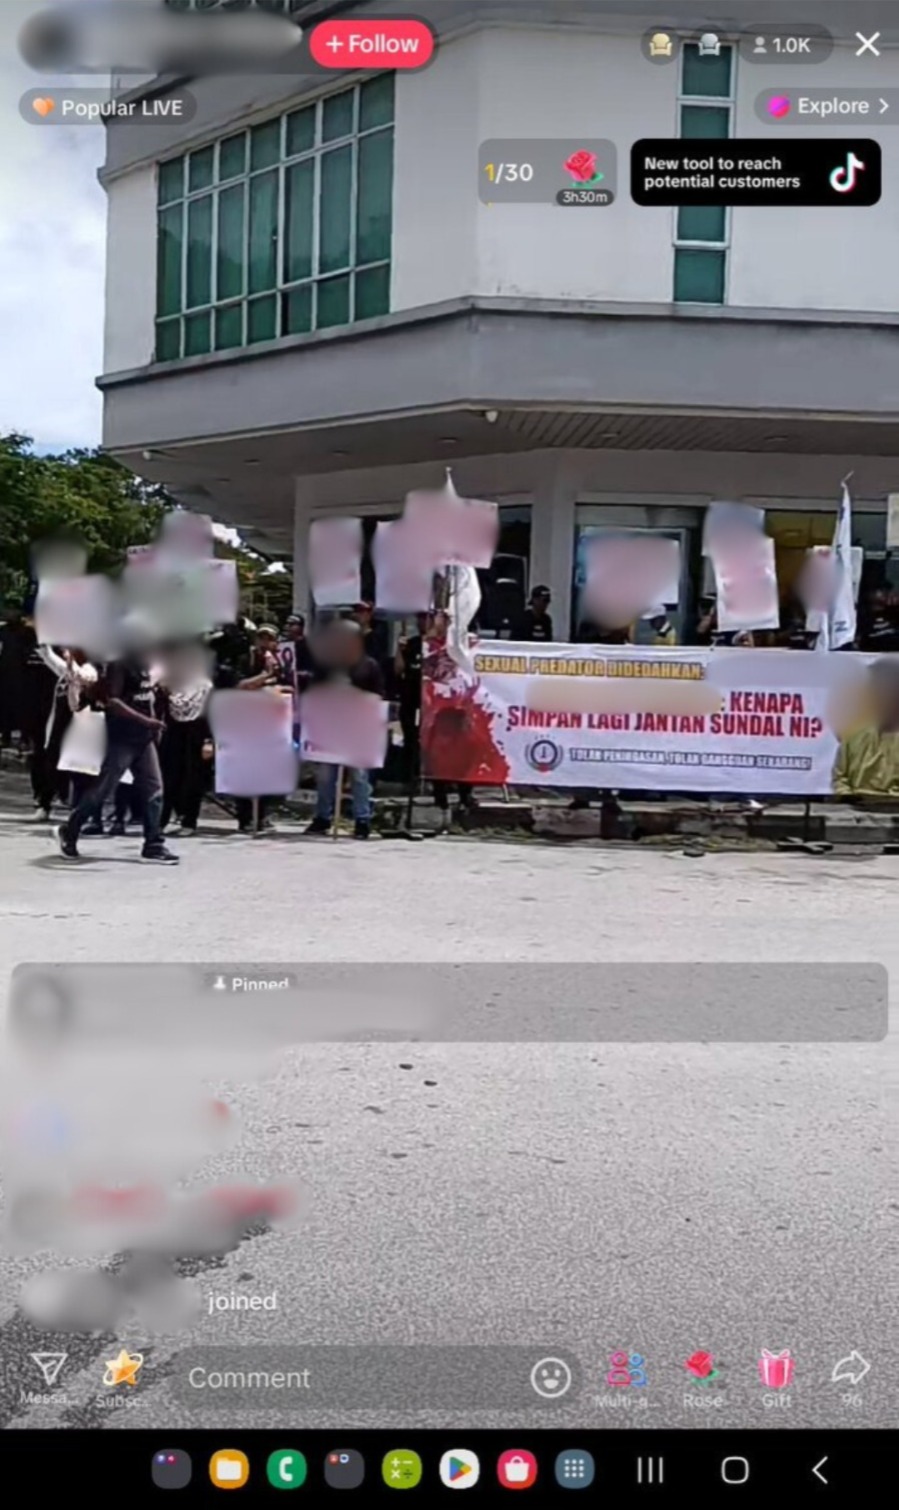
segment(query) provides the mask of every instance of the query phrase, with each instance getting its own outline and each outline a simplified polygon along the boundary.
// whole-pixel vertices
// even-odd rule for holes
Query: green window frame
[[[730,241],[730,212],[724,206],[680,206],[674,212],[673,302],[706,305],[721,305],[726,302],[728,257]],[[693,140],[721,140],[730,137],[733,124],[737,55],[734,46],[723,44],[718,56],[702,56],[696,43],[686,43],[682,49],[680,94],[678,108],[680,137]]]
[[[395,75],[390,72],[294,105],[288,111],[158,163],[156,361],[173,361],[352,324],[390,312],[393,201]]]

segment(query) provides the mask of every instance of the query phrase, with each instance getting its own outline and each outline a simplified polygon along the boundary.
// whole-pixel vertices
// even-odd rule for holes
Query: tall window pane
[[[393,159],[393,131],[384,131],[361,139],[359,143],[358,177],[356,265],[388,259],[390,255],[391,243],[392,177]]]
[[[319,271],[324,273],[346,268],[350,260],[352,169],[352,147],[347,146],[323,155],[321,161],[319,256]]]
[[[261,292],[274,289],[277,281],[277,255],[278,175],[277,170],[251,179],[250,188],[249,292]]]
[[[230,349],[242,345],[243,304],[236,304],[216,311],[215,330],[215,346],[217,350]]]
[[[255,127],[251,133],[251,171],[270,167],[278,161],[280,153],[281,123],[280,119]]]
[[[177,318],[158,322],[156,330],[156,346],[155,357],[158,362],[180,359],[181,320]]]
[[[246,173],[246,133],[242,132],[221,142],[219,152],[219,181],[226,181]]]
[[[729,134],[729,110],[725,107],[684,106],[681,113],[681,137],[688,139],[726,139]]]
[[[731,83],[732,51],[731,47],[722,47],[719,56],[700,55],[697,44],[688,43],[684,48],[683,59],[682,90],[683,95],[723,98],[729,97]]]
[[[286,156],[293,156],[311,149],[314,144],[316,107],[313,105],[288,116],[286,126]]]
[[[317,285],[317,315],[316,324],[317,328],[325,328],[350,323],[350,278],[346,276],[323,281]]]
[[[187,317],[185,321],[185,345],[184,356],[191,356],[207,354],[210,350],[211,320],[211,313],[207,311]]]
[[[354,90],[348,90],[324,100],[322,108],[322,140],[326,142],[350,135],[353,130],[354,100]]]
[[[385,73],[366,83],[360,88],[359,127],[360,132],[392,122],[394,113],[394,73]]]
[[[159,214],[157,264],[157,313],[161,316],[173,314],[181,310],[182,275],[183,205],[180,204],[164,210]]]
[[[285,176],[285,234],[284,281],[289,283],[310,277],[313,269],[314,160],[308,159],[287,169]]]
[[[719,304],[724,303],[725,253],[721,251],[690,249],[678,249],[675,253],[675,268],[674,297],[676,302]]]
[[[216,299],[223,300],[238,296],[243,292],[244,281],[245,199],[245,186],[241,183],[224,190],[218,196],[217,286]]]
[[[191,193],[210,187],[213,180],[214,154],[214,145],[190,154],[188,162],[188,185]]]
[[[188,203],[188,237],[186,307],[191,308],[211,302],[212,244],[212,195]]]
[[[389,310],[390,280],[390,268],[386,264],[360,271],[355,277],[355,298],[354,319],[358,321],[386,314]]]
[[[182,197],[184,192],[184,157],[161,163],[158,169],[158,201],[160,205],[164,205]]]
[[[724,242],[726,229],[726,210],[724,206],[716,205],[681,206],[678,211],[677,232],[677,241],[691,241]]]

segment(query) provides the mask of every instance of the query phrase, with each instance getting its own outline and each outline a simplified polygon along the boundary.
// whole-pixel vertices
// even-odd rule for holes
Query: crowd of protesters
[[[7,746],[17,733],[27,757],[36,817],[49,822],[53,806],[67,804],[69,815],[58,831],[62,855],[75,859],[81,835],[126,833],[129,823],[143,826],[143,858],[158,864],[178,863],[166,842],[167,834],[195,835],[204,798],[214,790],[214,745],[207,715],[210,695],[217,688],[279,688],[294,699],[294,739],[298,742],[301,693],[332,673],[316,659],[302,614],[291,614],[280,629],[240,619],[200,645],[175,647],[152,660],[136,658],[95,666],[79,649],[40,646],[31,620],[14,615],[0,629],[0,741]],[[446,643],[448,624],[445,612],[418,615],[414,633],[401,635],[391,653],[386,624],[365,601],[350,614],[335,616],[345,643],[343,672],[354,687],[394,701],[399,728],[403,778],[411,791],[422,776],[420,726],[423,671],[428,654]],[[780,630],[753,634],[719,634],[713,599],[703,602],[693,638],[698,644],[815,648],[799,605],[787,606]],[[659,605],[628,630],[610,629],[585,620],[574,637],[579,644],[673,646],[679,642],[667,610]],[[899,653],[899,595],[877,588],[860,611],[856,648],[879,654]],[[509,636],[518,642],[554,642],[550,589],[537,586]],[[337,767],[323,764],[316,769],[316,807],[308,832],[325,835],[333,826],[337,793]],[[368,838],[372,819],[372,779],[369,771],[348,772],[355,838]],[[470,785],[432,781],[434,803],[448,823],[454,794],[456,817],[464,823],[476,801]],[[272,826],[272,798],[261,797],[256,804],[245,798],[233,803],[238,832]],[[602,793],[575,791],[571,805],[580,808]]]

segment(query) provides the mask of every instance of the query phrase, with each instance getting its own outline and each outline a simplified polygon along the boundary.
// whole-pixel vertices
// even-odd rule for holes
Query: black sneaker
[[[76,860],[80,858],[76,843],[70,835],[66,824],[62,824],[55,830],[61,856],[67,860]]]
[[[180,863],[180,859],[163,844],[150,847],[144,847],[140,856],[143,862],[170,865],[176,865]]]
[[[313,819],[304,831],[306,835],[327,835],[331,830],[331,821],[320,817],[314,817]]]
[[[368,840],[370,836],[370,824],[366,821],[356,821],[354,828],[354,833],[353,837],[358,840]]]
[[[120,820],[114,820],[110,826],[108,831],[110,836],[119,837],[124,837],[126,834],[126,824]]]
[[[101,822],[95,819],[90,821],[83,826],[82,833],[86,836],[102,836],[106,833]]]

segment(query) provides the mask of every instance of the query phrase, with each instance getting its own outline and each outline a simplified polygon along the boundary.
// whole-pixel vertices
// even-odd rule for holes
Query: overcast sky
[[[15,38],[25,18],[39,7],[30,0],[0,0],[0,106],[4,123],[0,167],[0,434],[13,430],[31,435],[41,450],[99,444],[101,407],[94,381],[102,366],[105,196],[95,177],[105,148],[103,126],[50,127],[26,124],[19,112],[19,97],[42,82],[19,59]]]

